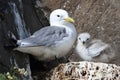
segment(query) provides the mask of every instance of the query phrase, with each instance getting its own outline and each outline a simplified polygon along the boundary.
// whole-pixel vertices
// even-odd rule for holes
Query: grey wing
[[[65,28],[63,28],[52,26],[49,26],[45,27],[39,30],[34,33],[33,32],[33,36],[44,36],[56,33],[65,33]]]
[[[89,55],[93,57],[100,55],[102,51],[108,47],[108,44],[105,43],[101,41],[93,41],[91,45],[92,46],[90,46],[87,48],[89,52]]]
[[[18,43],[19,47],[26,47],[41,46],[54,46],[56,41],[59,41],[68,36],[68,34],[66,32],[65,28],[53,27],[46,27],[44,28],[43,28],[34,33],[33,35],[27,38],[22,40],[18,40]]]
[[[101,43],[103,41],[96,39],[92,40],[91,40],[87,42],[86,47],[87,48],[88,48],[94,44],[97,43]]]

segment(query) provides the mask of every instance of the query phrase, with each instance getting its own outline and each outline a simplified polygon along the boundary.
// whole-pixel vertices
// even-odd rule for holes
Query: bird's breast
[[[56,57],[61,57],[65,55],[69,52],[73,45],[75,41],[75,37],[74,39],[70,33],[67,38],[66,36],[62,41],[57,42],[57,44],[55,48],[55,49],[58,53],[57,52]]]

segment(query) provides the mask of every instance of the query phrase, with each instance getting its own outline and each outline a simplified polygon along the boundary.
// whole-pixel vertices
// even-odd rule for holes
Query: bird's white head
[[[90,41],[90,37],[91,37],[89,33],[85,32],[84,33],[80,33],[78,36],[78,41],[77,39],[78,43],[84,44],[83,45],[88,42]]]
[[[53,11],[52,12],[50,15],[50,25],[52,26],[56,25],[55,26],[59,24],[69,23],[67,22],[71,23],[74,23],[74,20],[73,19],[69,17],[68,12],[62,9],[57,9]]]

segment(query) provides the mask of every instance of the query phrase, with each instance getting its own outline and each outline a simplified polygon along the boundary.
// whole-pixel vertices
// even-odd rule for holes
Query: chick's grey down
[[[114,59],[115,55],[115,51],[114,50],[111,46],[110,44],[104,42],[100,39],[91,39],[91,35],[89,33],[83,32],[85,33],[80,33],[78,36],[76,48],[76,53],[84,60],[88,61],[103,62],[110,62]]]
[[[69,17],[68,12],[62,9],[57,9],[53,11],[50,15],[50,26],[47,26],[39,30],[34,33],[30,37],[20,40],[17,41],[17,43],[19,46],[13,50],[17,50],[21,52],[30,54],[37,58],[39,60],[43,60],[47,61],[52,60],[56,58],[59,58],[65,56],[71,49],[76,39],[76,35],[77,37],[75,26],[73,25],[74,21],[73,19]]]

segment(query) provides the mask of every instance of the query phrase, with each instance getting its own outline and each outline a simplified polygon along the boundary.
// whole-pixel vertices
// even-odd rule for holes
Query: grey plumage
[[[68,36],[68,34],[66,32],[65,28],[62,28],[53,26],[50,26],[43,28],[34,33],[33,35],[25,39],[18,41],[18,43],[20,46],[18,47],[27,47],[27,46],[32,47],[35,46],[33,47],[38,46],[44,46],[49,47],[54,46],[56,41],[59,41]],[[24,44],[27,43],[31,43],[27,45],[28,44]],[[24,43],[22,43],[23,41]]]
[[[90,34],[88,33],[82,33],[78,35],[78,39],[76,49],[77,54],[84,60],[91,61],[95,61],[100,62],[98,61],[103,62],[110,62],[115,56],[115,52],[111,46],[111,45],[106,43],[101,40],[97,39],[94,39],[90,40]]]
[[[70,18],[67,12],[67,11],[60,9],[56,9],[58,10],[54,10],[50,15],[50,26],[47,26],[39,30],[34,33],[30,37],[20,40],[17,41],[17,43],[19,46],[13,50],[17,50],[21,52],[30,54],[32,55],[39,60],[43,60],[48,61],[53,59],[62,57],[64,56],[69,52],[73,45],[76,39],[76,34],[77,36],[75,26],[73,25],[74,21],[72,18]]]

